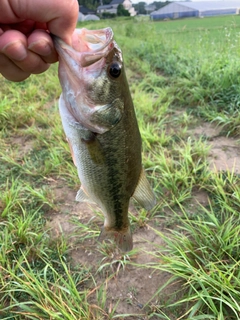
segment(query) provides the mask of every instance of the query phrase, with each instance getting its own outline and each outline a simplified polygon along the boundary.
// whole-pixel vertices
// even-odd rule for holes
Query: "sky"
[[[148,3],[148,4],[154,2],[154,0],[131,0],[134,4],[139,2],[142,1]],[[201,1],[210,1],[208,0],[192,0],[192,2]],[[155,1],[160,1],[164,2],[164,0],[157,0]],[[218,0],[210,0],[213,1],[220,1]],[[173,1],[177,1],[179,0],[175,0]],[[228,0],[224,0],[226,1]]]

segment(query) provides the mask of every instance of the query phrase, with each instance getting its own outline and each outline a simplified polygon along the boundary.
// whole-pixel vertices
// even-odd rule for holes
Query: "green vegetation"
[[[226,139],[223,152],[233,140],[237,158],[239,153],[240,118],[239,114],[240,94],[239,72],[240,68],[240,16],[158,22],[129,18],[85,23],[84,27],[95,29],[109,26],[113,28],[116,40],[123,51],[129,81],[143,142],[143,163],[158,198],[158,204],[150,213],[136,206],[129,214],[135,240],[137,235],[151,234],[153,240],[142,242],[140,248],[136,242],[135,247],[128,255],[123,255],[110,243],[97,244],[97,239],[103,219],[101,214],[95,207],[89,216],[75,208],[74,197],[79,187],[79,182],[63,132],[57,106],[57,100],[61,91],[57,75],[57,66],[52,66],[49,71],[20,83],[11,83],[0,77],[0,168],[0,318],[5,320],[46,319],[77,319],[187,319],[192,320],[205,319],[240,319],[240,183],[237,164],[228,170],[222,170],[209,164],[217,155],[211,155],[211,145],[217,139]],[[125,301],[130,307],[137,300],[139,288],[134,287],[130,273],[135,267],[141,275],[148,275],[138,280],[147,286],[150,277],[167,273],[172,276],[156,285],[156,291],[139,306],[138,312],[118,311],[121,301],[120,295],[113,301],[122,280],[128,291]],[[55,218],[70,222],[72,227],[67,232],[64,226],[56,232],[50,222]],[[205,128],[199,133],[199,126],[215,131],[210,135]],[[145,250],[148,258],[146,262],[140,259]],[[167,294],[169,288],[175,288]]]
[[[130,12],[129,14],[128,10],[125,10],[122,4],[119,4],[117,8],[117,16],[130,16]]]

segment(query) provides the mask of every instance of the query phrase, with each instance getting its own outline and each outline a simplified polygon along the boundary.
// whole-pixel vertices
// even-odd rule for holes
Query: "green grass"
[[[181,207],[183,212],[182,224],[178,231],[173,231],[170,238],[158,232],[159,236],[163,237],[167,244],[167,249],[160,248],[157,254],[158,258],[163,260],[163,264],[154,265],[153,269],[167,270],[173,275],[167,285],[179,279],[183,280],[185,293],[183,298],[177,301],[169,303],[168,307],[171,309],[185,310],[185,316],[189,319],[238,319],[240,310],[239,301],[240,280],[239,243],[240,230],[239,225],[239,215],[235,210],[235,216],[232,210],[226,208],[218,217],[213,207],[207,208],[200,208],[197,219],[192,219],[190,214]],[[164,288],[160,288],[158,295]]]
[[[58,188],[65,188],[65,192],[76,193],[79,187],[79,182],[63,132],[56,102],[61,92],[55,65],[45,73],[19,83],[11,83],[0,77],[0,169],[0,318],[12,320],[39,319],[137,319],[126,312],[117,314],[118,301],[109,304],[108,282],[112,279],[123,278],[129,268],[136,268],[147,273],[169,272],[171,277],[164,286],[160,286],[141,312],[150,319],[220,319],[240,319],[240,267],[239,263],[240,233],[240,176],[234,171],[215,171],[209,167],[210,139],[207,135],[196,135],[194,130],[200,123],[209,122],[221,128],[220,135],[235,138],[239,145],[240,119],[238,112],[240,101],[239,76],[240,16],[220,17],[157,22],[129,18],[86,23],[84,27],[95,29],[108,26],[113,28],[117,42],[123,50],[127,72],[143,142],[143,163],[158,198],[158,204],[150,213],[134,204],[136,209],[129,214],[133,230],[152,230],[156,237],[164,239],[164,246],[155,244],[155,249],[147,253],[155,262],[144,264],[135,262],[139,252],[135,249],[127,255],[120,254],[112,243],[96,244],[103,217],[96,209],[92,210],[94,219],[86,220],[75,217],[71,220],[76,228],[71,235],[60,232],[56,237],[48,227],[48,219],[58,214],[69,216],[68,207],[75,203],[65,195],[59,198],[57,194]],[[74,250],[79,251],[83,257],[99,256],[99,261],[90,268],[80,260],[76,265],[72,254]],[[195,194],[201,191],[209,198],[206,204],[197,203]],[[165,295],[165,289],[174,285],[178,288],[173,296]],[[93,243],[90,251],[86,243]]]

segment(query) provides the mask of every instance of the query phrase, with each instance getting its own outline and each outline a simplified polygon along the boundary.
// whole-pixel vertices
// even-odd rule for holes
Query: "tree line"
[[[95,10],[96,10],[98,6],[103,5],[108,5],[113,0],[78,0],[79,5],[82,5],[90,9]],[[140,3],[134,4],[133,5],[133,6],[138,13],[141,14],[145,14],[147,13],[144,7],[146,4],[146,2],[142,1],[138,2]],[[163,1],[153,1],[152,4],[154,4],[156,6],[156,10],[160,9],[162,7],[171,2],[172,1],[161,2]],[[122,11],[122,8],[121,9]]]
[[[90,9],[96,10],[98,6],[102,5],[106,5],[110,3],[113,0],[78,0],[79,5],[82,5]]]

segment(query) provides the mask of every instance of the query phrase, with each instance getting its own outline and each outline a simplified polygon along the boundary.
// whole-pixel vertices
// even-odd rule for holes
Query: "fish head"
[[[124,103],[122,97],[123,87],[122,85],[126,78],[123,68],[122,52],[116,43],[113,38],[113,32],[111,28],[107,28],[99,30],[88,30],[84,28],[76,30],[73,37],[73,43],[70,47],[59,38],[53,35],[54,44],[59,56],[59,77],[63,92],[62,94],[69,111],[76,121],[82,125],[86,129],[96,133],[102,134],[114,127],[121,119],[124,111]]]

